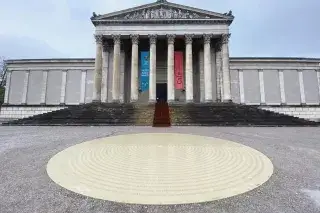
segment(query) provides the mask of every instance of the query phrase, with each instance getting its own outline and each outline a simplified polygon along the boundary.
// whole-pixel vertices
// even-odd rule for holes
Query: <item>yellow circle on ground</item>
[[[54,182],[67,189],[80,194],[95,198],[112,201],[139,204],[181,204],[211,201],[234,196],[252,190],[267,181],[273,173],[273,166],[271,162],[266,156],[254,149],[234,142],[208,137],[184,134],[154,133],[146,133],[142,134],[133,134],[110,137],[89,141],[67,148],[51,158],[47,166],[47,173]]]

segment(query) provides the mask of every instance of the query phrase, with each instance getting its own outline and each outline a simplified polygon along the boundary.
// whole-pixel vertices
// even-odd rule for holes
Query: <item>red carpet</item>
[[[171,126],[169,110],[169,107],[167,102],[157,102],[155,105],[155,110],[154,114],[153,127],[169,127]]]

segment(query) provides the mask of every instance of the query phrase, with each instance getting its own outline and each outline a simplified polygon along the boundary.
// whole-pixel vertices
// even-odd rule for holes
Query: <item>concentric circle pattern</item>
[[[216,200],[233,196],[252,190],[268,180],[273,172],[273,166],[270,160],[263,154],[249,147],[236,143],[215,138],[194,135],[161,133],[146,133],[144,134],[130,134],[99,139],[72,146],[55,155],[49,162],[47,166],[48,175],[54,182],[67,189],[80,194],[95,198],[119,202],[141,204],[179,204],[203,202]]]

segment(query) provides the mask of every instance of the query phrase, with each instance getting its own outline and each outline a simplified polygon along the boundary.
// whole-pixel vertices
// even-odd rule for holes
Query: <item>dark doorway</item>
[[[167,102],[167,83],[157,83],[156,86],[156,94],[157,102]]]

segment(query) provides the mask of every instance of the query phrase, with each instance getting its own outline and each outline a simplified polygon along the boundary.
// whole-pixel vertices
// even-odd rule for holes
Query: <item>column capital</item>
[[[94,35],[94,37],[96,41],[96,43],[101,44],[102,44],[103,40],[103,35]]]
[[[156,34],[151,34],[153,35],[148,35],[150,43],[151,44],[156,44],[157,36]]]
[[[130,37],[133,45],[134,44],[138,44],[139,42],[139,35],[137,34],[134,34],[130,35]]]
[[[212,34],[203,34],[204,42],[205,44],[209,44],[211,42]]]
[[[168,44],[174,44],[176,35],[174,34],[167,34],[166,37],[167,35]]]
[[[121,35],[117,34],[116,35],[112,35],[113,40],[115,44],[120,44],[121,40]]]
[[[185,34],[185,43],[188,44],[192,44],[193,40],[194,34]]]
[[[222,34],[222,36],[221,40],[222,44],[227,44],[229,41],[229,37],[230,39],[231,34]]]

